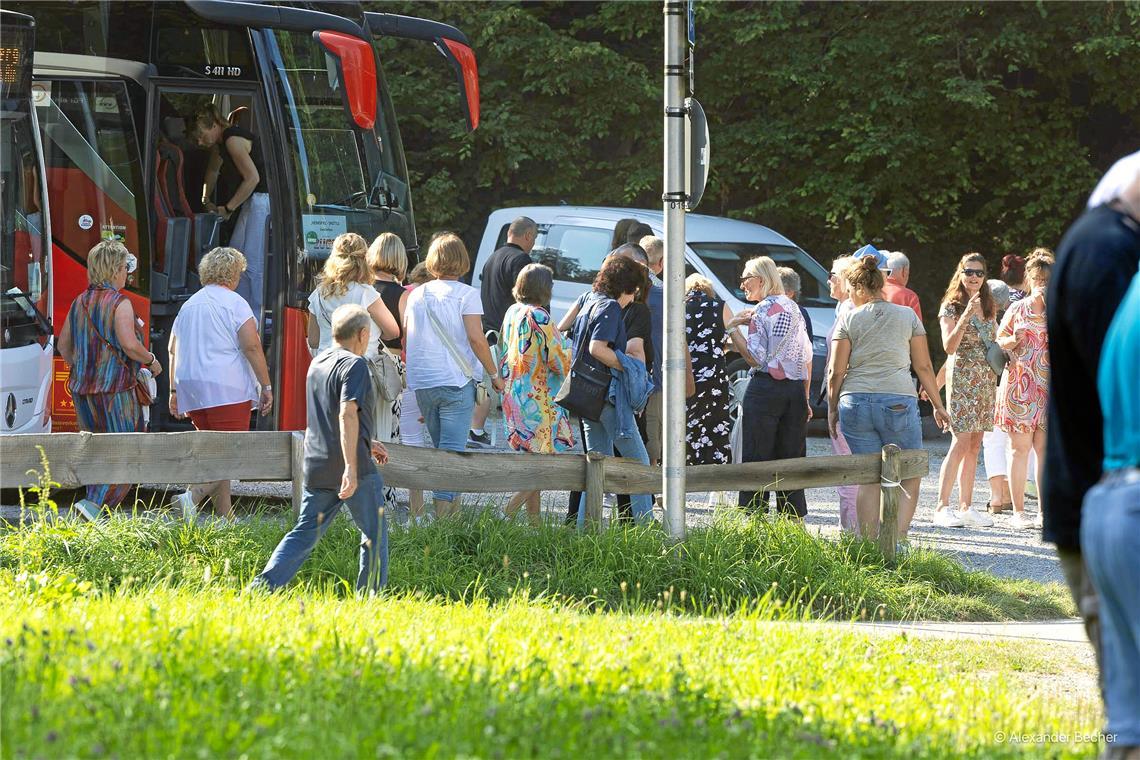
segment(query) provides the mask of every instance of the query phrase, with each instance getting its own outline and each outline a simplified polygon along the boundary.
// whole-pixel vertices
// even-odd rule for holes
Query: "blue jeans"
[[[916,397],[908,395],[877,393],[849,393],[841,396],[838,407],[843,434],[853,454],[880,454],[883,447],[888,444],[894,444],[905,450],[922,448],[922,432]]]
[[[444,386],[416,390],[416,398],[427,429],[435,448],[458,452],[465,451],[473,411],[475,404],[475,383],[472,381],[462,387]],[[434,500],[452,502],[455,498],[455,492],[433,491]]]
[[[1083,557],[1099,596],[1102,669],[1108,726],[1106,733],[1115,734],[1115,744],[1123,746],[1140,746],[1140,586],[1135,581],[1140,565],[1140,472],[1133,467],[1107,473],[1098,484],[1087,492],[1082,513],[1080,539]]]
[[[621,456],[636,460],[644,464],[649,464],[649,457],[635,424],[625,426],[633,432],[629,436],[616,436],[619,426],[615,406],[611,403],[607,402],[598,421],[582,419],[585,441],[585,447],[588,452],[596,452],[608,456],[613,456],[616,447]],[[630,496],[633,516],[635,521],[641,525],[653,521],[652,508],[654,503],[650,494],[635,494]],[[577,524],[579,528],[584,527],[586,512],[584,503],[581,503],[577,516]]]
[[[345,502],[340,499],[336,490],[304,488],[300,516],[296,524],[278,545],[262,573],[250,584],[275,590],[287,584],[295,575],[333,521],[343,504],[347,504],[353,520],[361,532],[359,571],[356,586],[358,590],[375,590],[386,584],[388,569],[388,546],[386,518],[382,511],[384,504],[382,477],[377,473],[360,478],[356,492]]]
[[[236,292],[244,298],[251,307],[258,327],[262,324],[262,309],[264,300],[265,278],[265,269],[268,245],[268,223],[270,215],[270,202],[268,193],[254,193],[242,204],[238,219],[229,242],[230,246],[242,252],[246,259],[247,267],[240,277]]]

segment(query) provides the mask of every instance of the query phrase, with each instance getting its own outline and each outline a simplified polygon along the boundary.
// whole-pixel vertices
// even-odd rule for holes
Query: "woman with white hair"
[[[251,409],[256,406],[262,415],[269,414],[273,403],[271,381],[254,314],[248,302],[235,292],[246,267],[246,259],[242,253],[231,247],[217,247],[204,256],[197,269],[203,287],[184,303],[174,322],[168,347],[172,383],[169,399],[169,413],[176,418],[189,417],[197,430],[226,431],[249,431]],[[174,502],[188,521],[194,519],[199,505],[211,496],[216,514],[223,518],[232,518],[231,485],[227,479],[193,487],[175,498]]]
[[[140,326],[130,301],[122,291],[138,260],[121,242],[104,240],[92,248],[87,255],[88,288],[75,299],[61,328],[58,344],[60,355],[70,367],[68,389],[72,397],[80,430],[91,432],[140,432],[144,430],[142,407],[136,389],[139,371],[145,367],[156,377],[163,370],[154,354],[146,349],[140,338]],[[95,521],[103,507],[116,507],[129,493],[129,484],[99,484],[87,486],[87,497],[74,506],[88,520]]]
[[[809,399],[811,374],[812,348],[802,315],[795,303],[785,296],[777,268],[772,258],[761,256],[747,261],[739,284],[747,300],[758,303],[755,308],[741,311],[728,324],[734,346],[751,367],[751,378],[744,398],[743,461],[748,462],[802,457],[807,423],[811,416]],[[803,489],[794,491],[777,491],[777,510],[802,519],[808,511]],[[740,507],[767,512],[766,493],[741,490],[739,499]],[[748,328],[747,339],[734,328],[746,324]]]

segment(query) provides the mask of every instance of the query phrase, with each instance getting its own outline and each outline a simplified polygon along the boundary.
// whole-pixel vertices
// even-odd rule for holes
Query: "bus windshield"
[[[276,30],[269,38],[270,61],[276,70],[286,121],[286,142],[291,150],[301,215],[304,257],[307,269],[318,269],[330,253],[332,240],[340,233],[357,232],[370,241],[384,231],[397,233],[410,249],[415,244],[406,167],[384,86],[376,126],[371,130],[360,129],[347,114],[337,59],[325,51],[309,34]]]

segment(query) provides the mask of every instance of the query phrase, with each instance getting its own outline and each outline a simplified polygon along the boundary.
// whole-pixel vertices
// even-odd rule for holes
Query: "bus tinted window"
[[[256,67],[253,59],[248,29],[214,26],[192,13],[182,3],[158,3],[155,12],[155,38],[154,61],[161,76],[196,77],[212,79],[257,79]]]
[[[153,7],[152,3],[123,2],[79,3],[73,2],[6,2],[4,7],[34,16],[36,23],[36,50],[47,52],[101,56],[144,62],[148,60],[151,15]]]
[[[43,80],[35,83],[35,104],[41,129],[49,189],[53,240],[69,255],[84,262],[88,250],[101,239],[114,237],[121,240],[139,259],[139,266],[129,286],[147,293],[150,261],[146,211],[143,203],[141,155],[136,141],[132,115],[124,81]]]

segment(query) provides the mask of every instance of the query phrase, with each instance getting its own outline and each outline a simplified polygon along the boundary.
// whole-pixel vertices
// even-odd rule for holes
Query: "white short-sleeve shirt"
[[[239,329],[254,317],[249,305],[240,295],[223,286],[211,284],[203,287],[183,304],[174,322],[172,334],[176,337],[176,361],[173,381],[178,397],[178,408],[180,413],[244,402],[256,403],[259,395],[259,388],[252,368],[240,348],[237,334]]]
[[[462,387],[474,377],[481,377],[483,368],[470,345],[463,321],[464,316],[482,316],[483,310],[479,291],[461,282],[446,280],[433,280],[410,292],[405,308],[405,335],[407,358],[407,387],[412,390],[447,386]],[[428,314],[429,310],[436,317],[458,354],[466,360],[466,373],[438,335]]]
[[[318,351],[323,352],[333,345],[331,319],[333,312],[339,307],[346,304],[356,304],[368,310],[375,301],[380,300],[380,295],[371,284],[359,283],[352,283],[344,294],[333,296],[322,296],[319,287],[311,293],[308,300],[310,313],[316,318],[320,333]],[[381,341],[381,330],[373,319],[369,321],[370,336],[365,358],[375,361],[378,357]]]

